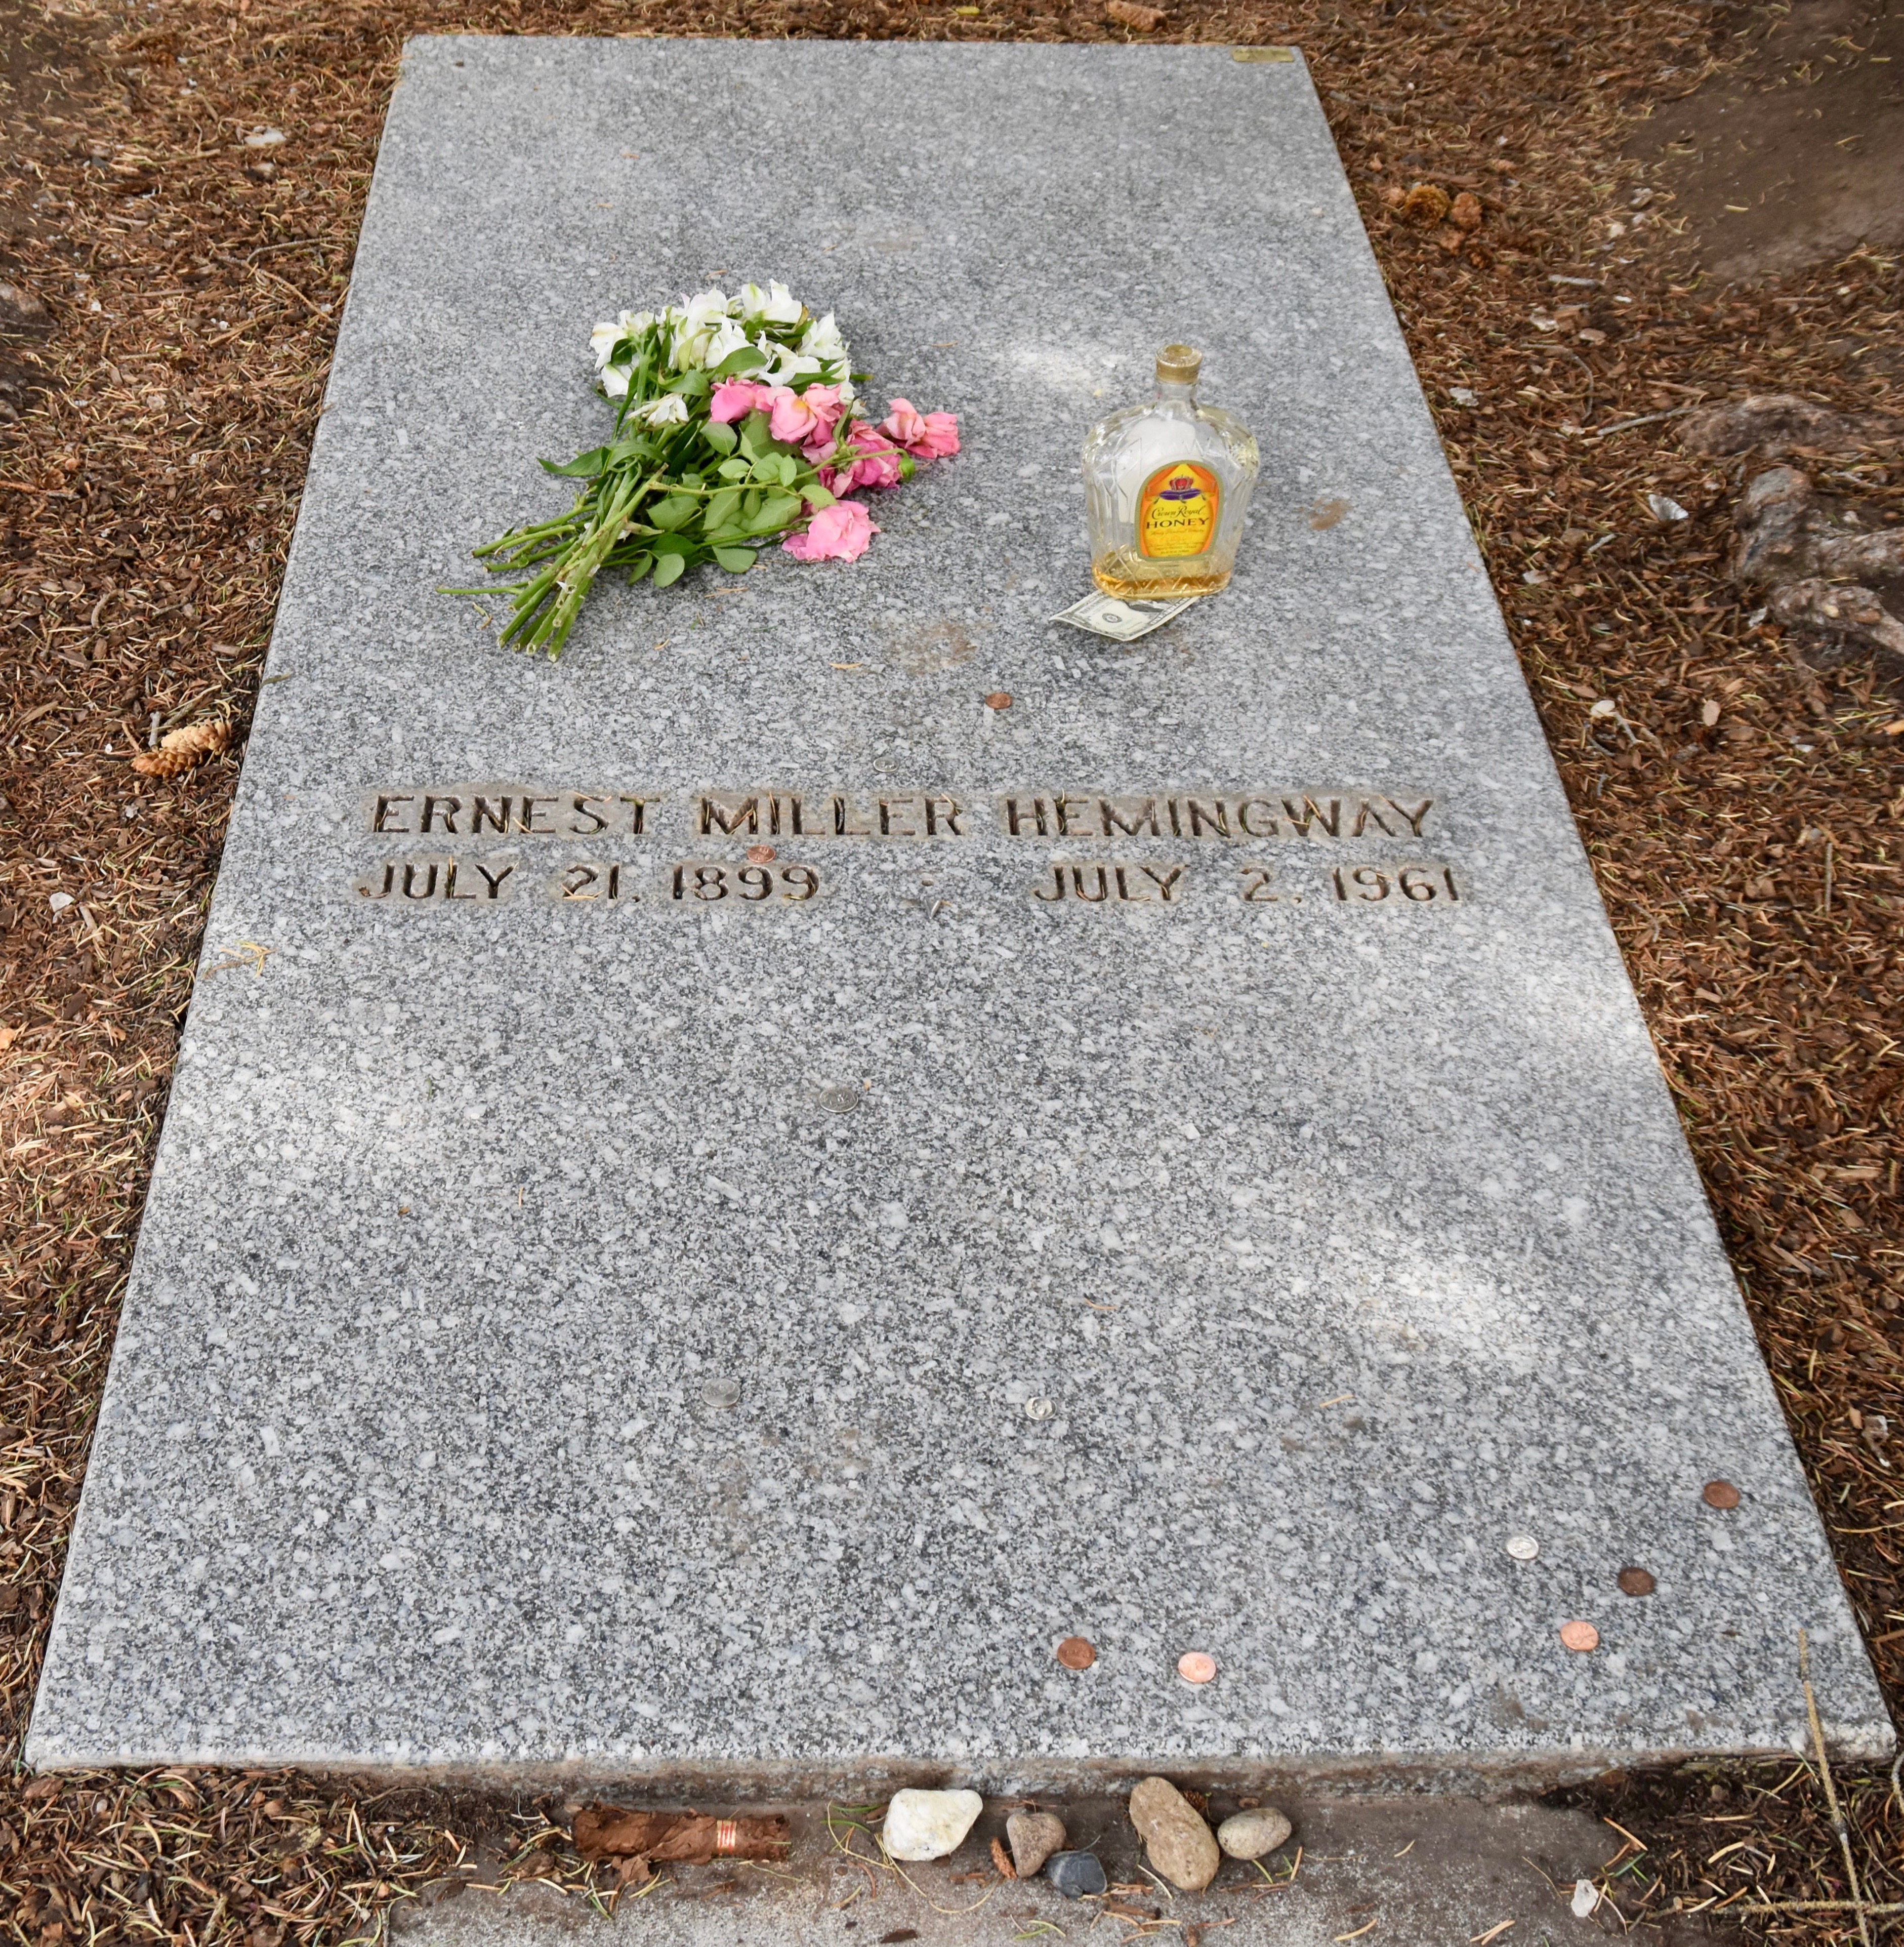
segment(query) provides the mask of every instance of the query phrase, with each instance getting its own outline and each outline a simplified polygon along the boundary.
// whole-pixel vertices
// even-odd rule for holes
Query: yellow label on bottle
[[[1210,469],[1194,463],[1178,462],[1156,470],[1145,483],[1139,496],[1137,525],[1139,554],[1147,559],[1171,559],[1197,556],[1209,551],[1215,540],[1221,497],[1220,484]]]

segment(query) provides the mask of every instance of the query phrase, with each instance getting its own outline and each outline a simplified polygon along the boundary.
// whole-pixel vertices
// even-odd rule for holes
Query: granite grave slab
[[[1801,1628],[1834,1738],[1870,1756],[1891,1732],[1509,643],[1304,66],[1213,48],[442,39],[411,45],[390,113],[143,1229],[27,1750],[33,1764],[283,1763],[759,1791],[1106,1784],[1159,1769],[1212,1778],[1545,1778],[1678,1754],[1784,1748],[1802,1735]],[[562,500],[533,463],[594,443],[587,333],[617,310],[771,275],[838,314],[878,394],[960,413],[966,448],[877,507],[882,535],[862,562],[600,593],[557,667],[499,650],[481,606],[445,598],[475,541]],[[1203,348],[1206,388],[1259,431],[1264,469],[1232,589],[1125,645],[1047,623],[1089,587],[1077,454],[1090,423],[1148,389],[1150,354],[1173,339]]]

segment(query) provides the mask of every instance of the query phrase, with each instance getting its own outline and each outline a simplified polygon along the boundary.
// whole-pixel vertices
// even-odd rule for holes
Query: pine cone
[[[1399,213],[1407,220],[1425,229],[1437,226],[1449,215],[1451,203],[1446,191],[1437,185],[1419,181],[1411,187],[1399,206]]]
[[[232,741],[232,727],[228,721],[221,720],[205,722],[169,732],[162,739],[159,750],[141,754],[133,759],[133,768],[142,774],[162,778],[173,778],[227,748]]]
[[[995,1836],[991,1840],[990,1851],[995,1867],[1002,1878],[1007,1880],[1015,1880],[1018,1877],[1012,1860],[1000,1840]]]
[[[1454,198],[1449,212],[1450,219],[1457,230],[1471,233],[1480,227],[1483,220],[1483,210],[1479,200],[1470,192],[1463,191]]]

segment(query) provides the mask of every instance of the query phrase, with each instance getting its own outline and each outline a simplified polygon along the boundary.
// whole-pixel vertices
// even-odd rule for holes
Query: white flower
[[[727,317],[729,302],[722,290],[710,288],[685,301],[681,315],[682,321],[691,330],[698,330],[713,327]]]
[[[820,360],[801,355],[786,348],[774,347],[775,359],[771,365],[748,375],[754,382],[774,385],[787,385],[797,377],[821,375],[823,370]]]
[[[604,392],[610,398],[620,398],[626,395],[629,385],[629,370],[625,366],[612,366],[604,369],[601,376]]]
[[[670,353],[675,369],[689,370],[704,362],[706,348],[717,330],[727,323],[728,301],[723,292],[711,289],[687,300],[682,308],[669,311],[670,321],[675,324]]]
[[[750,320],[759,319],[774,324],[797,324],[805,308],[784,283],[773,280],[765,293],[756,284],[749,283],[743,286],[740,296],[743,317]]]
[[[819,359],[825,364],[844,364],[848,360],[848,348],[832,312],[809,325],[800,342],[800,351]]]
[[[746,347],[750,342],[742,324],[730,319],[722,323],[708,342],[702,354],[702,363],[710,370],[718,367],[731,353]]]
[[[654,313],[645,311],[635,314],[624,310],[616,321],[598,323],[592,333],[590,342],[598,370],[606,365],[615,345],[626,337],[638,334],[654,323]]]
[[[686,423],[689,416],[685,400],[677,394],[668,393],[639,407],[632,416],[649,426]]]

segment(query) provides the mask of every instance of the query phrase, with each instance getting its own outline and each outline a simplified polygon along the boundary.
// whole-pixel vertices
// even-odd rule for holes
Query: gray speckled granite
[[[768,1786],[923,1778],[1050,1784],[1141,1772],[1553,1775],[1614,1758],[1786,1745],[1801,1732],[1794,1637],[1807,1627],[1834,1733],[1867,1754],[1891,1734],[1396,325],[1303,67],[1234,64],[1223,50],[448,39],[414,45],[391,110],[270,660],[207,943],[275,949],[197,992],[28,1750],[33,1763],[276,1761]],[[468,545],[561,495],[532,466],[595,436],[584,341],[597,317],[700,286],[774,274],[838,313],[881,389],[961,414],[967,450],[879,506],[885,535],[856,567],[768,565],[737,589],[607,593],[558,668],[511,659],[436,583],[465,577]],[[1145,387],[1150,350],[1173,337],[1203,345],[1211,391],[1260,430],[1265,471],[1233,590],[1127,648],[1044,624],[1086,585],[1076,452],[1092,419]],[[678,862],[740,862],[741,840],[692,830],[696,794],[772,788],[920,825],[926,793],[965,806],[957,833],[777,841],[823,887],[808,902],[672,899]],[[1000,804],[1064,791],[1086,825],[1102,794],[1224,800],[1233,835],[1044,837]],[[375,834],[471,785],[547,794],[536,835]],[[1440,897],[1340,901],[1332,873],[1414,862]],[[1056,861],[1178,897],[1039,902]],[[617,900],[553,902],[549,882],[581,862],[621,865]],[[584,839],[576,794],[657,800]],[[1051,1655],[1075,1631],[1102,1651],[1081,1676]],[[1185,1648],[1218,1659],[1207,1689],[1173,1673]],[[1571,1616],[1603,1633],[1590,1658],[1559,1647]],[[1615,1591],[1628,1561],[1658,1577],[1649,1600]],[[1714,1475],[1745,1491],[1730,1515],[1699,1502]]]

